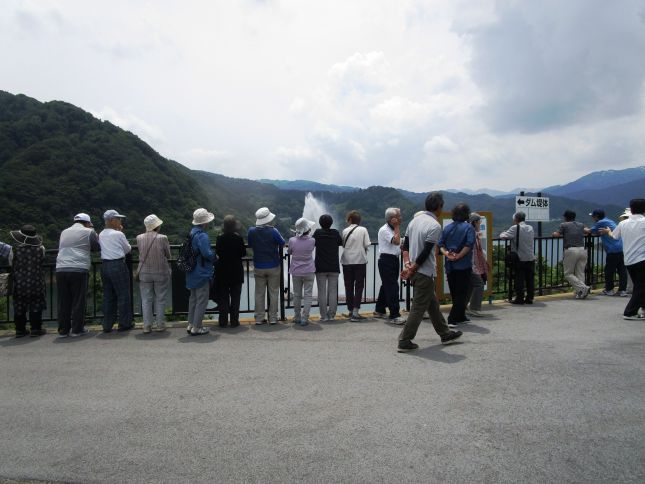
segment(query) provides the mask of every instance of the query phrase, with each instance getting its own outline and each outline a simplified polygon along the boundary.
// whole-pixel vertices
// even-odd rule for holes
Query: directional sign
[[[550,201],[548,197],[520,196],[516,196],[516,212],[520,211],[526,213],[526,221],[550,221]]]

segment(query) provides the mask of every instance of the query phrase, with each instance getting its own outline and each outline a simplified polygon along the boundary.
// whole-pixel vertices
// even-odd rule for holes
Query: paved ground
[[[0,479],[78,482],[541,482],[645,482],[645,325],[620,319],[625,299],[599,297],[586,301],[564,300],[541,302],[531,307],[493,307],[490,318],[466,326],[462,344],[442,347],[430,324],[423,324],[417,341],[422,348],[415,354],[399,354],[394,351],[398,329],[379,322],[316,324],[304,329],[287,326],[217,330],[205,337],[189,337],[180,328],[161,334],[96,335],[78,339],[57,340],[51,335],[38,339],[0,339]]]

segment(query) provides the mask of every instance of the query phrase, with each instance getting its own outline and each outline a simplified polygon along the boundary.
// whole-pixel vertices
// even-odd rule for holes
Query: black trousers
[[[633,316],[637,314],[640,308],[645,308],[645,261],[641,261],[637,263],[626,267],[632,279],[634,285],[631,297],[627,305],[624,310],[624,316]]]
[[[515,273],[515,299],[519,301],[533,301],[534,297],[535,285],[534,279],[535,271],[535,261],[521,261],[516,264],[514,269]],[[526,296],[525,293],[525,288],[526,290]]]
[[[378,260],[378,269],[382,284],[381,285],[375,307],[375,311],[381,313],[386,313],[386,306],[389,310],[389,318],[396,318],[400,316],[399,291],[399,269],[400,265],[398,256],[390,254],[381,254]]]
[[[462,270],[453,270],[447,274],[447,278],[452,301],[452,306],[448,318],[448,323],[458,323],[466,321],[467,319],[465,312],[468,299],[468,290],[470,283],[470,276],[473,269],[469,268]]]
[[[85,318],[86,298],[89,276],[89,272],[56,272],[56,279],[58,295],[58,330],[59,334],[67,334],[71,331],[75,333],[79,333],[83,330],[85,323]]]
[[[615,274],[618,273],[619,282],[618,289],[620,291],[625,291],[627,286],[627,272],[624,263],[624,256],[623,252],[619,252],[615,253],[607,253],[606,257],[604,273],[605,277],[605,290],[610,291],[614,289],[614,284]]]
[[[343,266],[343,276],[346,293],[346,300],[349,312],[351,313],[353,309],[360,309],[365,284],[366,272],[366,264],[348,264]]]
[[[219,324],[224,325],[228,324],[230,316],[230,323],[239,323],[239,314],[241,294],[242,287],[242,283],[235,283],[219,282],[218,290],[219,318]]]
[[[27,315],[26,313],[21,313],[21,314],[14,312],[14,316],[15,330],[17,334],[22,333],[26,333]],[[42,311],[37,311],[35,312],[29,312],[29,321],[31,330],[38,330],[42,329]]]

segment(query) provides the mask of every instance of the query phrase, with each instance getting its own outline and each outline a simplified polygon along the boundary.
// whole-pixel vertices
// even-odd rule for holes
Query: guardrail
[[[563,248],[561,238],[544,237],[535,239],[534,245],[535,254],[543,254],[536,263],[536,292],[540,295],[549,292],[566,290],[568,284],[564,278],[562,263]],[[510,247],[510,241],[501,239],[493,239],[492,269],[492,298],[504,298],[509,296],[512,286],[509,271],[504,262],[504,255]],[[188,291],[184,288],[184,274],[176,270],[174,264],[180,246],[171,246],[172,256],[170,260],[172,269],[170,299],[168,306],[170,316],[178,317],[187,314]],[[589,236],[584,239],[588,257],[586,271],[586,284],[593,286],[604,283],[604,252],[597,236]],[[91,264],[86,313],[88,320],[97,320],[102,318],[101,308],[102,294],[100,274],[101,259],[94,259]],[[43,313],[43,321],[53,321],[57,319],[56,302],[55,261],[57,250],[47,250],[43,269],[45,274],[48,307]],[[380,279],[377,268],[378,250],[375,242],[370,249],[367,276],[363,298],[365,304],[375,303],[380,285]],[[291,280],[287,276],[290,263],[290,256],[284,252],[283,257],[280,298],[280,317],[285,320],[287,311],[293,308],[291,297]],[[253,298],[252,258],[243,258],[245,281],[240,313],[254,313]],[[139,291],[135,290],[137,283],[132,280],[132,269],[138,261],[138,251],[133,246],[133,254],[129,265],[131,277],[131,298],[135,317],[141,317]],[[13,314],[10,295],[0,301],[0,324],[11,322]],[[413,292],[405,282],[400,282],[399,300],[409,310]],[[207,308],[207,314],[217,314],[217,307]],[[339,306],[346,305],[341,294]],[[339,283],[342,285],[342,274]]]

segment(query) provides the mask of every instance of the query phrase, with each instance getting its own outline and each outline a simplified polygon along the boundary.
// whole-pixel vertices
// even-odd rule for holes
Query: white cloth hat
[[[107,220],[115,218],[126,218],[126,216],[124,215],[119,214],[116,210],[111,209],[104,212],[103,219]]]
[[[310,221],[305,218],[301,218],[296,221],[295,226],[295,234],[299,237],[308,232],[315,226],[315,222]]]
[[[195,210],[193,214],[193,218],[192,225],[200,225],[208,223],[214,220],[214,214],[208,211],[204,208],[200,208]]]
[[[631,210],[630,208],[626,208],[625,210],[619,217],[620,220],[624,220],[628,218],[632,215]]]
[[[263,207],[259,209],[255,212],[256,220],[256,226],[266,225],[275,219],[275,214],[271,213],[267,207]]]
[[[74,216],[74,221],[77,222],[86,222],[91,224],[91,219],[89,215],[85,213],[79,213]]]
[[[151,214],[144,219],[144,224],[148,232],[153,230],[163,224],[163,221],[154,214]]]

